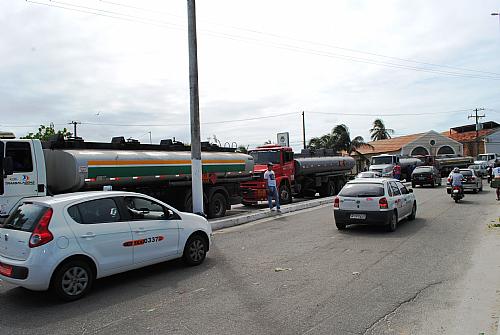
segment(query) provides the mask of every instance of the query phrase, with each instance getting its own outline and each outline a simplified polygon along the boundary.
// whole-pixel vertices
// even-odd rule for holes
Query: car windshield
[[[255,164],[262,164],[264,165],[270,162],[274,164],[280,164],[280,151],[252,151],[254,152],[250,152],[250,154],[254,159]]]
[[[432,168],[426,167],[418,167],[412,172],[417,173],[423,173],[423,172],[427,173],[432,172]]]
[[[480,166],[478,165],[471,165],[467,168],[471,169],[475,169],[476,170],[480,169]]]
[[[472,176],[472,171],[468,170],[460,170],[460,173],[464,176]]]
[[[340,196],[349,197],[379,197],[384,195],[384,189],[383,184],[375,183],[355,183],[351,184],[346,184],[339,194]]]
[[[373,157],[372,160],[371,164],[374,165],[392,164],[392,162],[393,158],[390,156],[381,156],[379,157]]]
[[[19,230],[29,232],[33,232],[34,228],[36,224],[48,208],[40,205],[29,203],[24,203],[15,210],[4,223],[0,227],[6,229]]]

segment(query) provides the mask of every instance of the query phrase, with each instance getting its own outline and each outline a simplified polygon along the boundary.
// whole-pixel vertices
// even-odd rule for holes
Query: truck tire
[[[213,194],[209,202],[208,207],[208,217],[211,218],[217,218],[222,217],[225,215],[227,207],[227,203],[226,199],[224,195],[218,192]]]
[[[327,182],[322,184],[322,185],[319,191],[320,196],[323,197],[333,196],[335,193],[335,183],[334,185],[333,181],[330,180]]]
[[[288,204],[292,203],[292,196],[290,186],[286,183],[282,183],[279,188],[279,190],[278,195],[280,200],[280,204]]]

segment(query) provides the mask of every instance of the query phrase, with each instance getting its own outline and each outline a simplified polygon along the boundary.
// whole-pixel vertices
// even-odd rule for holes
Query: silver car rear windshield
[[[0,227],[6,229],[19,230],[27,232],[33,232],[34,228],[42,216],[47,210],[48,208],[43,206],[31,203],[24,203],[17,208]]]
[[[339,194],[340,196],[347,197],[379,197],[384,195],[384,189],[383,184],[373,183],[356,183],[351,184],[346,184]]]

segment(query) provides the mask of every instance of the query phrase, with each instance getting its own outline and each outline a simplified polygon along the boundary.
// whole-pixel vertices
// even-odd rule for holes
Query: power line
[[[500,77],[477,75],[453,72],[435,69],[422,68],[401,64],[392,63],[366,58],[357,57],[339,54],[335,54],[327,51],[317,50],[281,43],[274,43],[244,36],[235,35],[207,30],[203,30],[205,34],[237,41],[251,42],[275,48],[291,51],[299,52],[349,61],[388,67],[411,70],[419,72],[423,72],[458,77],[478,79],[500,80]],[[146,18],[110,11],[102,10],[89,7],[76,5],[65,3],[66,6],[70,6],[90,9],[92,11],[78,9],[30,0],[26,0],[26,2],[36,4],[95,15],[122,20],[152,25],[167,28],[185,30],[184,26],[159,20],[153,20]],[[99,11],[109,13],[115,15],[111,15],[94,12]],[[468,69],[462,69],[466,71],[471,71]]]
[[[336,49],[380,57],[390,59],[437,67],[441,67],[463,71],[481,73],[500,76],[500,73],[452,66],[421,61],[398,57],[390,56],[378,53],[343,47],[326,43],[306,40],[257,30],[229,25],[206,20],[200,20],[210,24],[233,29],[271,37],[290,40],[314,45],[323,46]],[[122,4],[104,0],[100,0],[101,2],[123,7],[155,13],[162,13],[173,17],[182,18],[182,16],[163,11],[157,11],[146,8]]]

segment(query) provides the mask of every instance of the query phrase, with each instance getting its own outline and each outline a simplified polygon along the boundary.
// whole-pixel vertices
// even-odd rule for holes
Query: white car
[[[397,223],[405,218],[411,220],[415,219],[417,207],[415,196],[412,189],[407,189],[402,183],[394,179],[375,178],[371,179],[358,179],[348,182],[342,189],[334,200],[334,216],[336,225],[339,230],[345,229],[348,224],[370,224],[385,225],[389,231],[396,231]]]
[[[45,290],[50,289],[61,298],[68,301],[79,299],[89,292],[95,279],[181,257],[190,265],[197,265],[203,262],[210,248],[212,231],[210,225],[205,218],[193,214],[180,212],[168,205],[151,197],[142,194],[127,192],[100,191],[76,193],[46,197],[26,199],[9,217],[0,227],[0,279],[33,290]]]

